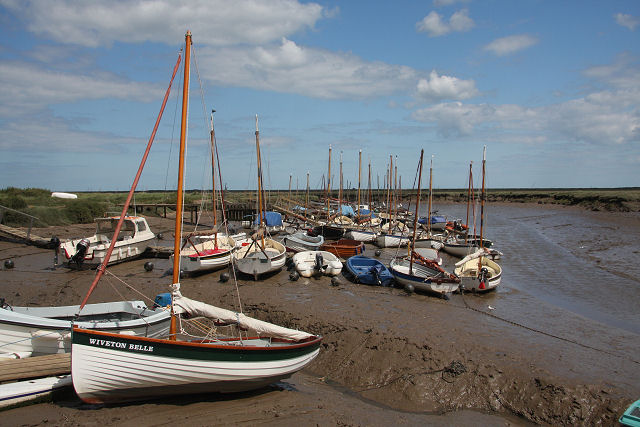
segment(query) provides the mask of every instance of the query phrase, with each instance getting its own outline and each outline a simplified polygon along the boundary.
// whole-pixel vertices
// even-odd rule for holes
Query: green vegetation
[[[94,218],[119,213],[127,196],[126,192],[90,193],[77,193],[79,198],[73,200],[52,198],[50,190],[33,188],[21,189],[11,187],[0,190],[0,205],[38,218],[33,225],[37,227],[53,225],[62,225],[93,222]],[[492,189],[487,191],[487,202],[535,203],[577,206],[592,210],[621,211],[640,211],[640,187],[632,188],[602,189]],[[149,216],[163,213],[147,205],[162,204],[174,205],[176,198],[175,192],[149,191],[136,193],[135,200],[139,213]],[[462,189],[438,189],[433,192],[433,201],[462,203],[467,201],[467,191]],[[255,191],[227,191],[224,196],[227,204],[255,203]],[[192,190],[185,193],[185,204],[200,204],[201,199],[205,198],[205,209],[211,209],[211,193]],[[2,216],[2,224],[16,226],[28,226],[30,219],[17,213],[6,210]],[[288,198],[288,191],[270,191],[266,201],[276,204],[280,197]],[[343,199],[353,202],[357,199],[357,190],[350,189],[343,192]],[[310,194],[310,201],[319,201],[323,199],[325,192],[321,190],[313,190]],[[405,203],[415,196],[415,190],[402,190],[402,198]],[[291,198],[304,203],[304,190],[291,193]],[[385,197],[387,192],[383,190],[373,190],[374,200]],[[361,195],[362,202],[366,203],[368,191],[362,190]],[[332,191],[331,197],[338,198],[338,191]]]

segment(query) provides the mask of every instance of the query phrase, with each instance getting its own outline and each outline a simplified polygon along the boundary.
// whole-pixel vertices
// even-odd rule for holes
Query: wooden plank
[[[47,355],[31,357],[22,359],[13,359],[0,361],[0,382],[10,381],[59,375],[69,374],[71,371],[71,354],[68,353]]]
[[[5,234],[13,238],[24,240],[30,243],[40,247],[45,247],[50,244],[50,239],[46,239],[42,237],[32,234],[30,234],[21,230],[1,224],[0,225],[0,233]]]

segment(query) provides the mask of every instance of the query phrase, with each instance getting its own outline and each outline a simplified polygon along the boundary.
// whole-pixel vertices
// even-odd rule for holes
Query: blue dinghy
[[[371,285],[389,286],[393,283],[394,279],[392,275],[384,264],[375,259],[360,255],[356,255],[347,259],[346,264],[347,271],[353,276],[356,283],[361,283]]]
[[[640,426],[640,399],[631,405],[624,413],[619,419],[620,423],[625,426],[636,427]]]

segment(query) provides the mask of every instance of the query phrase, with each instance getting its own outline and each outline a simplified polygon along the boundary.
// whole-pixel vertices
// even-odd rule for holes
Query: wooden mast
[[[184,156],[186,144],[186,140],[188,109],[189,84],[190,68],[191,32],[187,31],[185,38],[185,56],[184,73],[181,126],[179,155],[178,178],[175,227],[174,251],[173,270],[173,283],[178,285],[180,278],[180,253],[182,230],[183,198],[184,180]],[[169,340],[175,340],[177,327],[173,304],[172,300],[171,311],[170,333]]]
[[[309,172],[307,172],[306,190],[305,205],[305,223],[308,219],[309,199]]]
[[[372,217],[373,208],[372,205],[372,199],[371,178],[371,162],[369,159],[368,168],[368,204],[370,216],[370,220]]]
[[[328,167],[328,171],[326,185],[326,189],[327,211],[327,225],[328,225],[330,217],[330,203],[331,181],[331,157],[332,147],[330,144],[329,148]]]
[[[215,110],[212,109],[211,114],[211,119],[210,123],[211,127],[210,135],[211,155],[212,178],[213,188],[212,186],[213,207],[214,233],[214,248],[218,249],[217,232],[217,203],[215,185],[216,180],[215,179],[215,137],[213,117]]]
[[[472,167],[473,161],[472,162],[471,160],[469,169],[468,196],[467,204],[466,221],[465,225],[467,226],[467,232],[465,235],[465,243],[469,242],[468,241],[469,231],[470,230],[469,223],[469,212],[470,208],[471,198],[473,183]]]
[[[430,170],[429,191],[428,212],[427,219],[427,230],[428,236],[430,239],[431,235],[431,219],[432,197],[432,169],[433,159],[434,155],[431,156],[430,166]]]
[[[387,199],[388,229],[389,234],[391,230],[391,195],[393,163],[393,158],[391,154],[390,156],[390,160],[388,172],[388,176]]]
[[[418,216],[419,214],[419,209],[421,193],[421,178],[423,162],[423,154],[424,150],[421,149],[419,164],[419,172],[418,179],[417,196],[413,227],[413,235],[411,240],[408,245],[409,249],[410,265],[409,274],[413,276],[413,255],[415,243]]]
[[[258,203],[259,225],[259,229],[262,230],[261,237],[262,246],[264,249],[264,227],[267,227],[264,223],[263,212],[263,199],[262,176],[261,158],[259,138],[258,116],[256,113],[255,117],[256,129],[255,133],[256,143],[257,162],[258,194]]]
[[[343,181],[343,153],[341,150],[340,155],[340,161],[339,174],[340,172],[339,181],[339,189],[338,206],[338,210],[337,217],[343,216],[342,215],[342,203]]]
[[[361,201],[360,197],[361,193],[361,156],[362,150],[359,150],[359,162],[358,175],[358,179],[357,208],[357,215],[358,221],[360,218],[360,207]]]
[[[483,149],[482,172],[482,179],[481,202],[480,225],[480,248],[483,249],[483,233],[484,211],[484,205],[486,196],[485,191],[485,176],[486,154],[486,144]]]

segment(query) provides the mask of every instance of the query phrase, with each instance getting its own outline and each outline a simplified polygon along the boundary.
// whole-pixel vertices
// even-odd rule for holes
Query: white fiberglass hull
[[[216,270],[228,266],[231,261],[233,252],[236,247],[236,243],[233,238],[220,235],[216,239],[208,240],[185,247],[180,254],[181,260],[180,265],[183,272],[192,274],[202,272]],[[173,254],[170,258],[173,259]]]
[[[378,234],[372,231],[356,230],[351,230],[345,233],[346,238],[355,240],[363,242],[374,242]]]
[[[78,311],[79,306],[65,306],[61,307],[9,307],[0,309],[0,356],[12,358],[69,352],[71,347],[70,334],[72,325],[71,320]],[[170,312],[162,309],[149,309],[140,301],[121,302],[94,304],[87,304],[76,324],[81,327],[117,333],[123,331],[137,335],[154,337],[166,334],[169,328]]]
[[[74,331],[72,358],[72,374],[75,391],[82,400],[89,403],[103,403],[147,399],[166,395],[220,392],[238,392],[257,389],[290,376],[311,362],[318,355],[320,338],[308,343],[294,344],[258,339],[256,344],[251,343],[252,339],[227,343],[218,341],[207,344],[162,340],[136,340],[109,334],[97,335],[87,331]]]
[[[395,235],[389,235],[384,234],[377,236],[375,241],[375,245],[382,248],[391,247],[400,247],[407,246],[410,240],[409,236]]]
[[[264,238],[264,247],[262,247],[262,239],[252,242],[252,243],[237,250],[235,254],[236,258],[235,263],[239,271],[248,275],[253,275],[255,280],[259,275],[279,270],[282,268],[286,261],[286,249],[281,243],[269,238]]]
[[[296,254],[293,258],[294,265],[300,276],[308,278],[316,274],[323,274],[329,276],[337,276],[342,270],[343,265],[342,263],[335,254],[325,251],[304,251]],[[318,270],[316,263],[317,254],[321,256],[321,262],[322,266]]]
[[[502,270],[501,266],[487,257],[472,259],[455,268],[454,273],[460,277],[461,285],[466,291],[481,292],[486,292],[494,290],[498,287],[501,281]],[[486,269],[485,276],[481,276],[482,269]],[[481,264],[479,267],[479,261]]]
[[[442,277],[440,272],[422,265],[418,263],[414,262],[410,271],[409,260],[402,258],[396,258],[391,261],[389,269],[396,281],[406,288],[410,285],[418,291],[443,295],[457,291],[459,286],[459,283],[439,282]]]
[[[64,375],[14,382],[0,385],[0,407],[4,407],[32,400],[46,396],[53,392],[66,387],[70,387],[72,383],[71,375]]]

